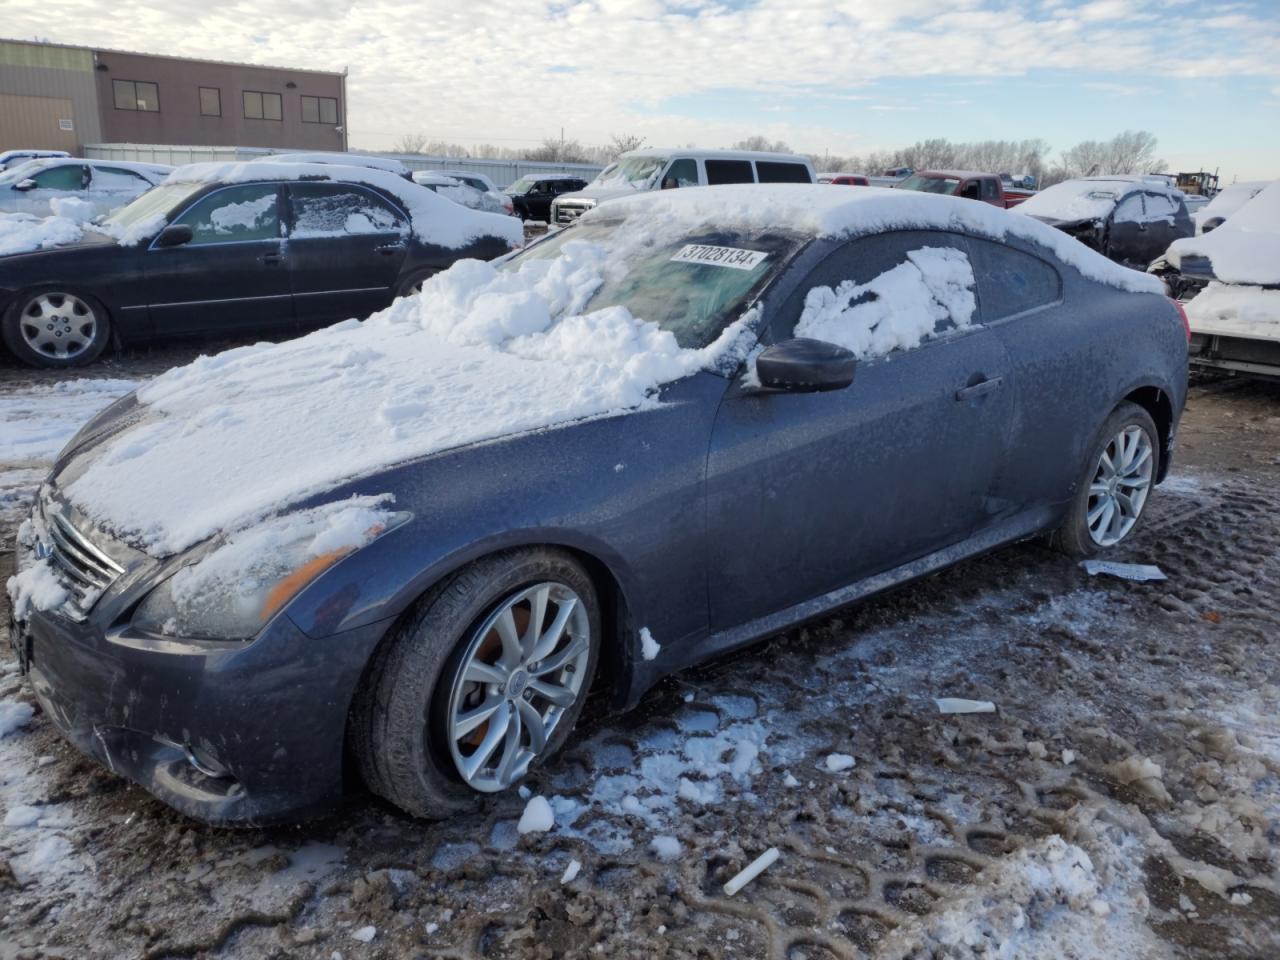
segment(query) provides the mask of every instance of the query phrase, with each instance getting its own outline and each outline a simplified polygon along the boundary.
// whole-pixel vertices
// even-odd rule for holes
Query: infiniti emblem
[[[53,547],[41,540],[37,540],[34,547],[34,555],[37,560],[42,560],[47,559],[53,555]]]

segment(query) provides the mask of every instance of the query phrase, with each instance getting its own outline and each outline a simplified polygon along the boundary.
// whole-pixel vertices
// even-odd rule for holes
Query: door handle
[[[1000,388],[1003,382],[1003,377],[993,377],[981,381],[975,384],[959,389],[954,396],[957,401],[965,401],[978,398],[991,393]]]
[[[284,258],[282,254],[278,253],[267,253],[260,257],[259,261],[264,264],[278,264],[282,262]]]
[[[389,256],[405,250],[407,246],[402,242],[393,242],[374,247],[377,252],[385,256]]]

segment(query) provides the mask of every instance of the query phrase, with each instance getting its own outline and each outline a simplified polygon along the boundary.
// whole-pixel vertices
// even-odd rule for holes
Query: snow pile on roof
[[[1180,267],[1183,256],[1208,257],[1216,278],[1228,283],[1280,285],[1280,181],[1275,181],[1242,206],[1224,223],[1210,233],[1178,240],[1169,246],[1167,258],[1172,265]]]
[[[1209,219],[1216,217],[1228,218],[1241,207],[1269,185],[1273,181],[1249,181],[1234,183],[1223,188],[1205,205],[1193,215],[1198,225]]]
[[[844,346],[859,357],[883,356],[894,349],[912,349],[934,333],[938,323],[950,321],[958,329],[969,325],[977,305],[973,293],[975,279],[968,257],[957,249],[927,247],[907,253],[907,260],[862,285],[846,280],[835,289],[815,286],[808,293],[794,334]]]
[[[397,199],[411,216],[414,235],[425,242],[453,249],[463,247],[482,237],[495,236],[506,240],[513,247],[523,244],[523,228],[519,221],[507,216],[471,210],[460,206],[419,185],[387,171],[360,166],[343,166],[338,164],[255,161],[249,162],[191,164],[179,168],[166,178],[165,183],[231,183],[252,181],[317,179],[359,183],[379,188]]]
[[[1167,954],[1167,947],[1146,925],[1149,903],[1144,890],[1141,862],[1145,850],[1132,836],[1111,837],[1103,833],[1094,846],[1094,856],[1053,834],[982,870],[979,880],[943,908],[901,925],[878,945],[877,955],[883,957],[980,955],[991,960],[1060,960],[1068,956],[1084,960],[1134,960]]]
[[[83,473],[69,482],[64,493],[94,521],[158,554],[175,553],[221,530],[235,530],[304,497],[379,468],[455,447],[584,418],[656,405],[657,386],[684,377],[748,348],[745,317],[730,325],[714,344],[699,350],[681,348],[672,334],[618,306],[580,313],[602,279],[608,252],[602,243],[569,242],[556,259],[528,259],[516,269],[500,271],[492,264],[467,259],[427,281],[422,294],[401,300],[362,323],[351,320],[283,344],[259,344],[200,358],[153,380],[137,392],[146,413],[141,422],[103,444]]]
[[[78,220],[63,216],[52,216],[40,219],[23,214],[0,214],[0,256],[21,254],[78,241],[84,233]]]
[[[1092,219],[1102,219],[1108,216],[1118,201],[1127,194],[1143,188],[1144,184],[1135,181],[1079,179],[1061,182],[1036,193],[1014,209],[1018,212],[1027,215],[1062,221],[1072,221]],[[1145,185],[1157,192],[1161,192],[1158,184]]]
[[[714,225],[763,230],[789,229],[798,233],[836,238],[904,229],[960,230],[999,240],[1011,235],[1043,247],[1090,279],[1133,292],[1164,294],[1163,284],[1158,278],[1116,264],[1073,238],[1031,217],[972,200],[884,188],[865,188],[854,191],[831,190],[827,184],[771,184],[733,185],[660,191],[614,199],[583,214],[583,222],[644,213],[657,226],[667,223],[667,229],[686,228]]]
[[[1280,341],[1280,290],[1270,290],[1251,285],[1211,282],[1197,296],[1183,304],[1193,333],[1233,336]]]

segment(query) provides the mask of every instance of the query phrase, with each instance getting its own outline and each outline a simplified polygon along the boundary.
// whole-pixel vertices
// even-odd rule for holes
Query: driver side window
[[[1114,213],[1114,221],[1119,222],[1142,222],[1145,218],[1142,194],[1134,193],[1123,199],[1117,206]]]
[[[63,165],[41,171],[32,177],[39,189],[78,191],[84,188],[84,168],[78,165]]]
[[[789,336],[813,338],[846,347],[861,359],[880,358],[896,351],[909,350],[976,325],[975,277],[966,240],[959,235],[929,231],[903,231],[851,240],[818,265],[782,310],[783,326],[793,325],[791,330],[778,330],[780,340]]]
[[[278,189],[275,183],[228,187],[206,196],[173,223],[190,225],[194,236],[189,245],[193,245],[245,242],[277,239],[280,235],[280,228],[277,197]]]
[[[699,185],[699,178],[696,159],[688,158],[681,158],[673,161],[663,176],[662,183],[663,188],[674,187],[690,187]]]

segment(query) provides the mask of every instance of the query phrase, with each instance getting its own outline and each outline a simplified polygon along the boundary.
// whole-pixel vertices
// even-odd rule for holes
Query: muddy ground
[[[1093,576],[1034,542],[1004,549],[661,684],[627,717],[587,716],[564,756],[531,778],[531,791],[553,799],[557,825],[548,833],[517,833],[524,798],[509,794],[447,824],[416,821],[358,791],[326,820],[269,830],[221,831],[188,821],[66,747],[39,713],[0,743],[0,957],[302,957],[306,958],[503,957],[787,958],[936,957],[1276,958],[1280,948],[1280,386],[1230,381],[1193,388],[1172,478],[1153,498],[1143,530],[1114,559],[1158,564],[1170,579],[1148,583]],[[141,378],[188,357],[176,349],[120,358],[88,375]],[[771,845],[781,858],[735,898],[724,895],[723,881]],[[996,713],[944,717],[932,703],[940,695],[994,701]],[[10,659],[0,662],[0,709],[31,700]],[[0,393],[24,390],[43,377],[0,365]],[[9,572],[13,527],[0,532],[0,576]],[[562,883],[573,859],[581,872]]]

